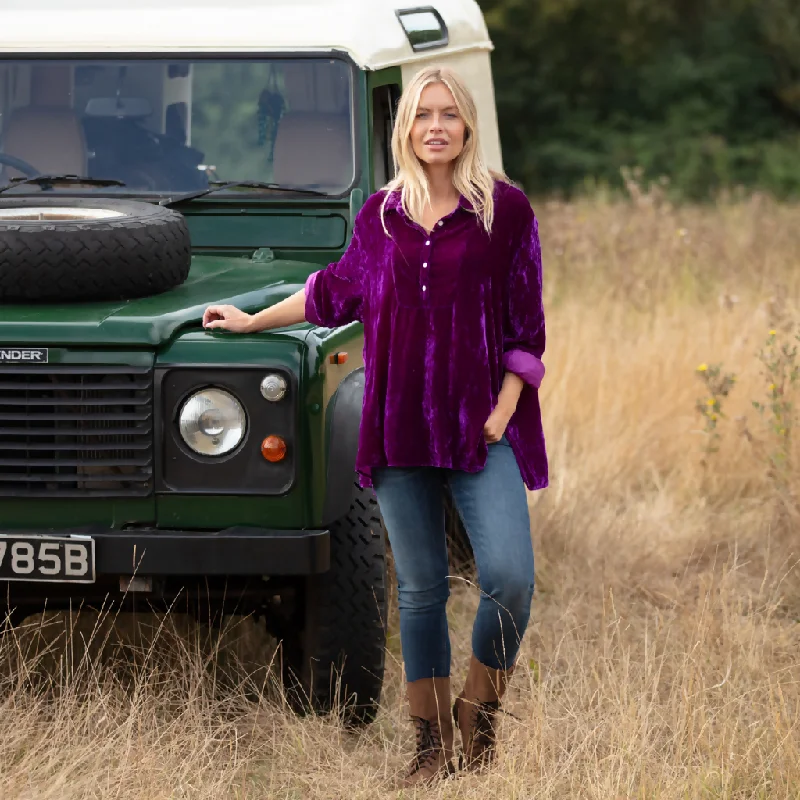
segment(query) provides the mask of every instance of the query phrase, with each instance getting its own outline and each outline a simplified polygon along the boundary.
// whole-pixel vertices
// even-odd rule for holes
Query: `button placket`
[[[426,296],[427,289],[427,285],[423,284],[421,288],[422,290],[423,296]],[[431,244],[431,239],[427,239],[425,242],[425,247],[430,248]],[[428,269],[428,260],[422,262],[423,269]],[[430,251],[426,252],[428,253],[423,253],[423,258],[430,259]]]

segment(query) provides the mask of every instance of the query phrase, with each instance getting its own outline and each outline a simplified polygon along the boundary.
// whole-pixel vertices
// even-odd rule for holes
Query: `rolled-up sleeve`
[[[507,371],[515,373],[527,383],[536,388],[540,386],[546,370],[541,359],[545,349],[545,321],[542,294],[542,260],[537,220],[532,209],[526,215],[519,240],[515,243],[507,290],[507,304],[504,324],[503,365]]]
[[[308,322],[328,327],[336,327],[357,321],[362,321],[363,311],[364,267],[366,260],[363,228],[364,224],[360,215],[356,217],[351,242],[340,260],[310,275],[305,284],[305,317]]]

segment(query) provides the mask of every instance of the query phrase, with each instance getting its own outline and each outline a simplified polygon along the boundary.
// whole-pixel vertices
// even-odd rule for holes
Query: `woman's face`
[[[430,165],[448,163],[456,159],[464,147],[466,126],[458,110],[452,94],[444,83],[433,83],[426,86],[421,93],[414,122],[411,131],[411,139],[414,152],[423,164]]]

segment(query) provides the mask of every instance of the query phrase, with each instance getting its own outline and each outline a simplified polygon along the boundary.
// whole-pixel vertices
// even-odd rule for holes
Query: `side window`
[[[449,43],[449,36],[447,27],[440,13],[434,8],[429,6],[404,9],[396,11],[397,16],[414,51],[418,51],[445,46]]]
[[[372,102],[373,116],[372,123],[373,151],[372,155],[374,183],[373,190],[377,190],[394,177],[394,171],[391,150],[391,140],[397,105],[400,95],[400,87],[394,84],[377,87],[373,90]]]

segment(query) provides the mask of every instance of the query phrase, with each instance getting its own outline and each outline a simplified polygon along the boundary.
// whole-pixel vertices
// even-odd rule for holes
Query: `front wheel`
[[[351,506],[347,514],[330,527],[331,566],[328,572],[307,579],[302,593],[301,614],[296,625],[282,630],[283,681],[289,699],[298,710],[322,712],[340,711],[348,724],[365,724],[374,720],[379,704],[384,673],[388,599],[387,594],[387,571],[385,535],[375,496],[371,489],[361,488],[356,481],[353,486]]]

